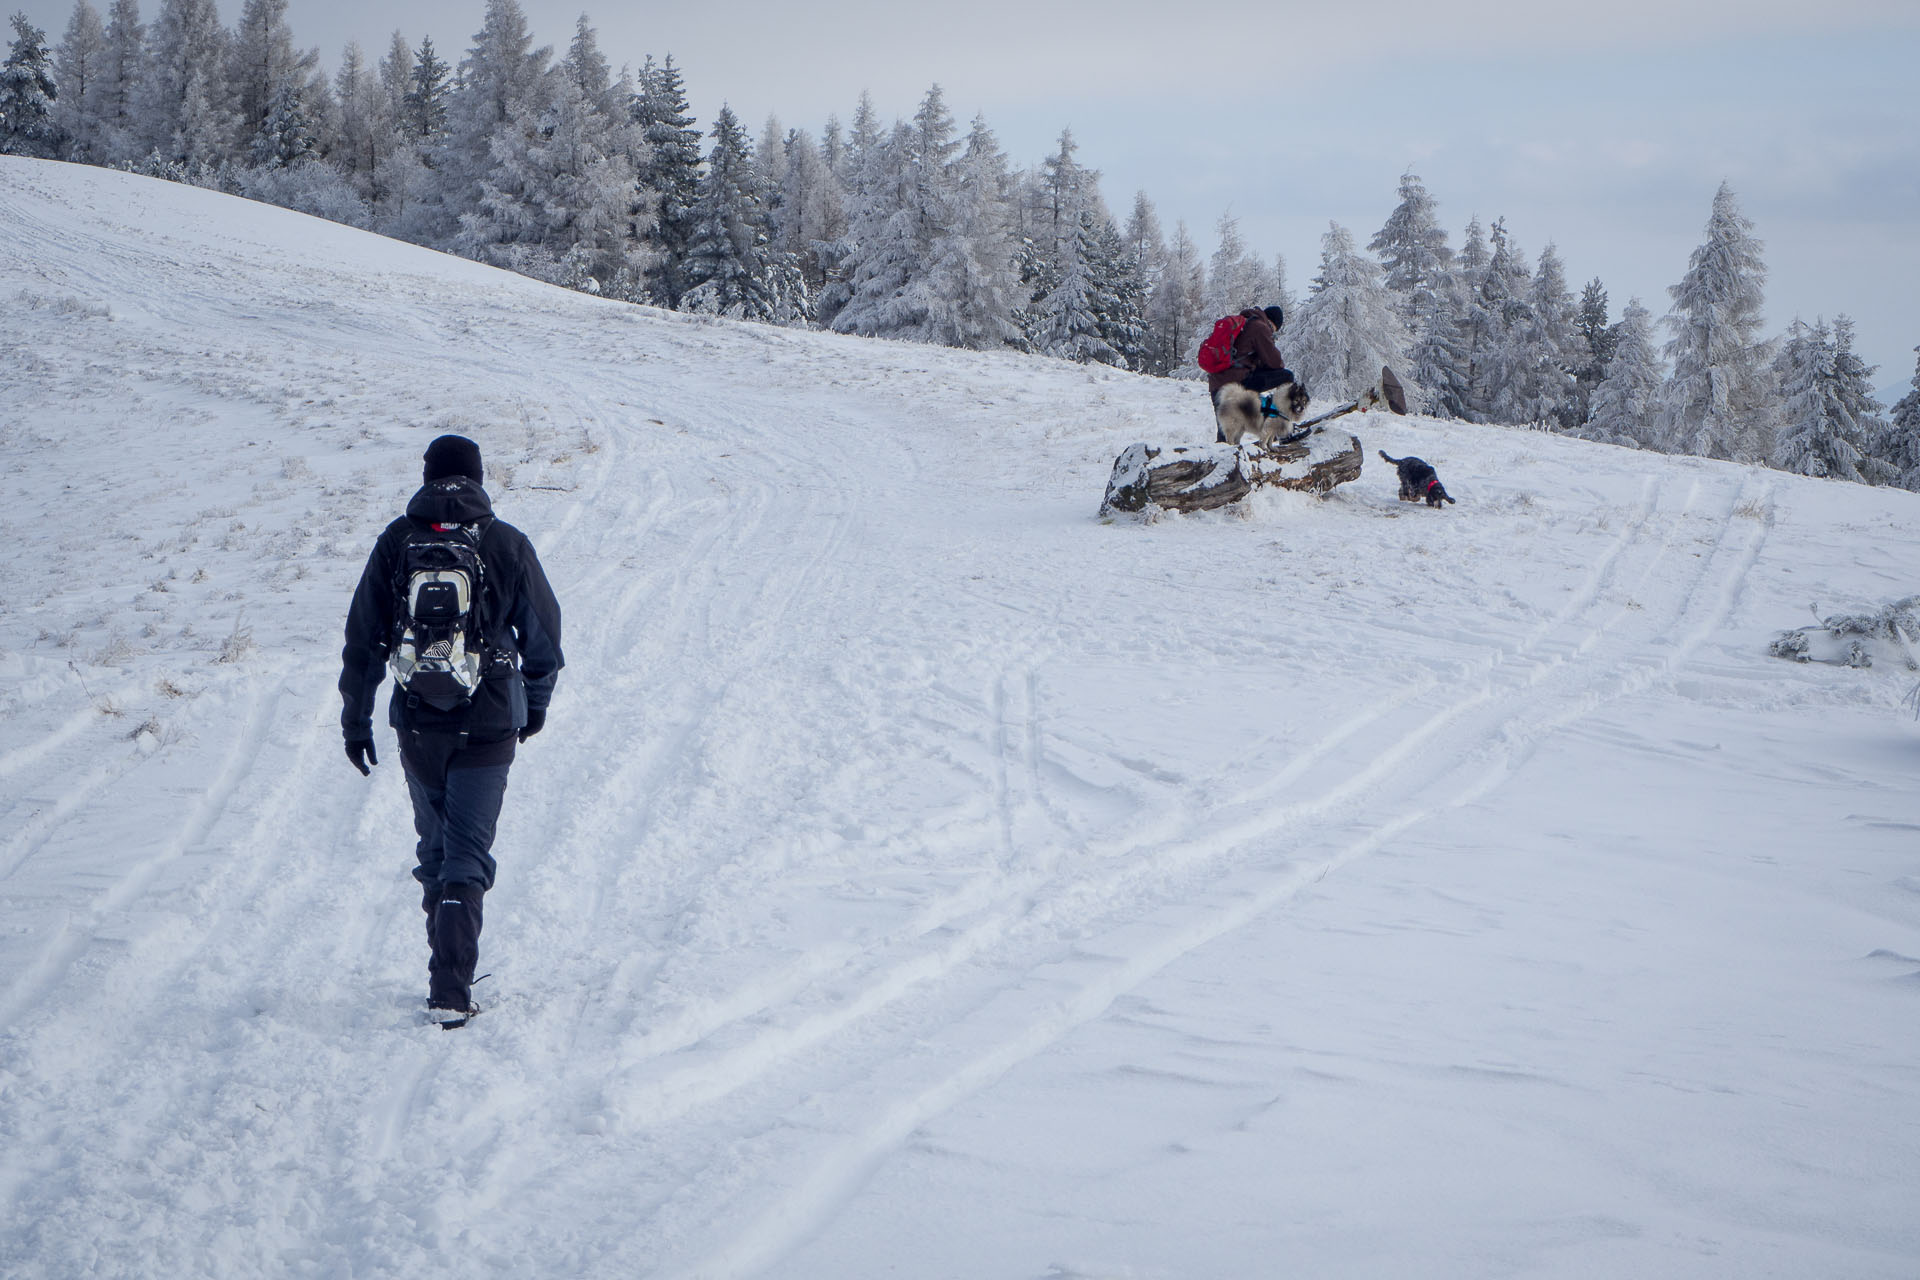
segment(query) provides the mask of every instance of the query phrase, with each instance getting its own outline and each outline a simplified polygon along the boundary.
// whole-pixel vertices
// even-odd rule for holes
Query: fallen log
[[[1160,449],[1141,443],[1130,446],[1116,460],[1101,509],[1102,517],[1120,513],[1142,513],[1150,507],[1180,512],[1216,509],[1238,501],[1257,488],[1280,488],[1323,495],[1361,475],[1365,453],[1356,437],[1319,432],[1300,440],[1261,449],[1250,444],[1244,448],[1220,444]]]

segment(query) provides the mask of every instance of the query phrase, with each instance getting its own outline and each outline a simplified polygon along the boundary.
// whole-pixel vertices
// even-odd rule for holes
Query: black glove
[[[348,760],[365,776],[370,775],[370,766],[378,763],[373,739],[346,740],[345,750]]]
[[[518,741],[524,743],[531,737],[540,732],[544,725],[547,713],[545,708],[528,708],[526,725],[518,731]]]

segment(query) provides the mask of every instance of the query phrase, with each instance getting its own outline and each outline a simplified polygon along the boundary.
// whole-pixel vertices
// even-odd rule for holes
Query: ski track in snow
[[[228,247],[75,206],[51,179],[0,196],[22,256],[5,285],[110,305],[114,334],[70,317],[29,387],[49,405],[123,353],[143,402],[199,411],[228,447],[311,388],[335,388],[344,420],[389,400],[369,439],[337,435],[376,460],[376,482],[294,475],[256,508],[194,518],[171,545],[209,547],[222,522],[299,521],[319,487],[349,507],[318,585],[245,586],[261,651],[231,665],[200,661],[158,751],[142,752],[96,706],[144,715],[173,654],[66,670],[15,629],[14,726],[0,746],[11,828],[0,847],[0,897],[34,903],[1,990],[0,1269],[11,1275],[762,1275],[821,1230],[918,1128],[1081,1029],[1156,974],[1431,819],[1485,802],[1554,735],[1714,658],[1774,526],[1774,482],[1732,467],[1664,468],[1608,498],[1559,494],[1551,511],[1482,507],[1486,528],[1539,532],[1572,581],[1563,598],[1512,596],[1511,619],[1430,641],[1418,661],[1325,658],[1295,730],[1221,728],[1238,750],[1184,757],[1076,702],[1062,671],[1133,667],[1143,687],[1208,668],[1249,689],[1315,624],[1290,615],[1163,618],[1186,564],[1222,556],[1223,590],[1308,597],[1330,570],[1250,563],[1263,522],[1397,556],[1327,603],[1379,653],[1429,628],[1471,545],[1472,500],[1444,515],[1350,494],[1313,510],[1104,528],[1090,520],[1109,459],[1132,437],[1193,427],[1192,390],[1071,368],[689,320],[593,302],[410,251],[352,283],[321,248],[285,263],[247,237]],[[373,532],[404,501],[426,425],[452,430],[516,407],[526,420],[486,423],[489,464],[514,472],[497,505],[535,538],[567,611],[569,664],[548,732],[524,747],[508,793],[483,949],[485,1014],[456,1036],[417,1025],[425,955],[396,759],[365,784],[340,759],[334,679],[339,618]],[[1071,476],[1008,480],[1024,449]],[[1064,423],[1090,401],[1118,407],[1119,427]],[[170,189],[145,195],[159,207],[210,208],[214,197]],[[246,545],[204,558],[230,576],[254,565]]]
[[[1073,898],[1101,905],[1134,900],[1147,921],[1177,901],[1185,918],[1174,925],[1142,929],[1139,918],[1071,946],[1073,965],[1031,960],[1029,972],[1053,977],[1018,1018],[995,1006],[996,1024],[1018,1028],[994,1044],[992,1034],[962,1037],[992,1047],[894,1103],[768,1206],[719,1253],[686,1270],[689,1275],[754,1274],[772,1267],[789,1247],[816,1231],[877,1163],[933,1117],[1097,1016],[1150,976],[1441,810],[1478,801],[1508,777],[1531,742],[1646,684],[1645,633],[1613,660],[1594,660],[1626,610],[1599,608],[1604,589],[1616,583],[1646,588],[1674,549],[1673,531],[1701,496],[1696,485],[1678,511],[1644,505],[1571,604],[1500,661],[1482,687],[1408,706],[1359,732],[1342,732],[1340,748],[1318,743],[1281,771],[1286,790],[1314,794],[1313,802],[1272,807],[1275,785],[1264,786],[1176,843],[1126,850],[1127,872],[1075,881],[1045,913],[1055,923]],[[1675,669],[1722,623],[1763,539],[1759,533],[1733,533],[1731,514],[1721,514],[1714,544],[1682,591],[1656,614],[1654,643],[1679,641],[1663,669]],[[1205,862],[1218,882],[1175,894],[1142,892],[1136,882],[1185,873]],[[1444,758],[1427,749],[1444,733],[1450,746]],[[1092,969],[1087,976],[1051,976],[1053,968]],[[1655,545],[1647,534],[1655,514],[1663,534]],[[1346,816],[1357,807],[1369,815],[1358,822]],[[1021,904],[1026,915],[1038,906],[1029,895]]]

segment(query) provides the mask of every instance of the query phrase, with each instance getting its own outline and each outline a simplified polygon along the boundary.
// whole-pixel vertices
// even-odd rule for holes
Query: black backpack
[[[467,705],[478,687],[487,658],[483,610],[486,568],[481,554],[482,524],[410,528],[398,552],[395,576],[394,634],[389,649],[389,666],[399,688],[410,698],[442,711],[456,711]]]

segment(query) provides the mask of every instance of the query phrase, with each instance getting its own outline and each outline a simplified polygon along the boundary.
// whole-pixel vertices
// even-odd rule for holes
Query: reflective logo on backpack
[[[396,574],[395,633],[389,652],[389,667],[399,687],[411,697],[439,710],[454,711],[466,705],[479,685],[486,654],[480,608],[484,590],[484,564],[479,553],[478,526],[435,526],[427,530],[410,530],[401,548]]]

